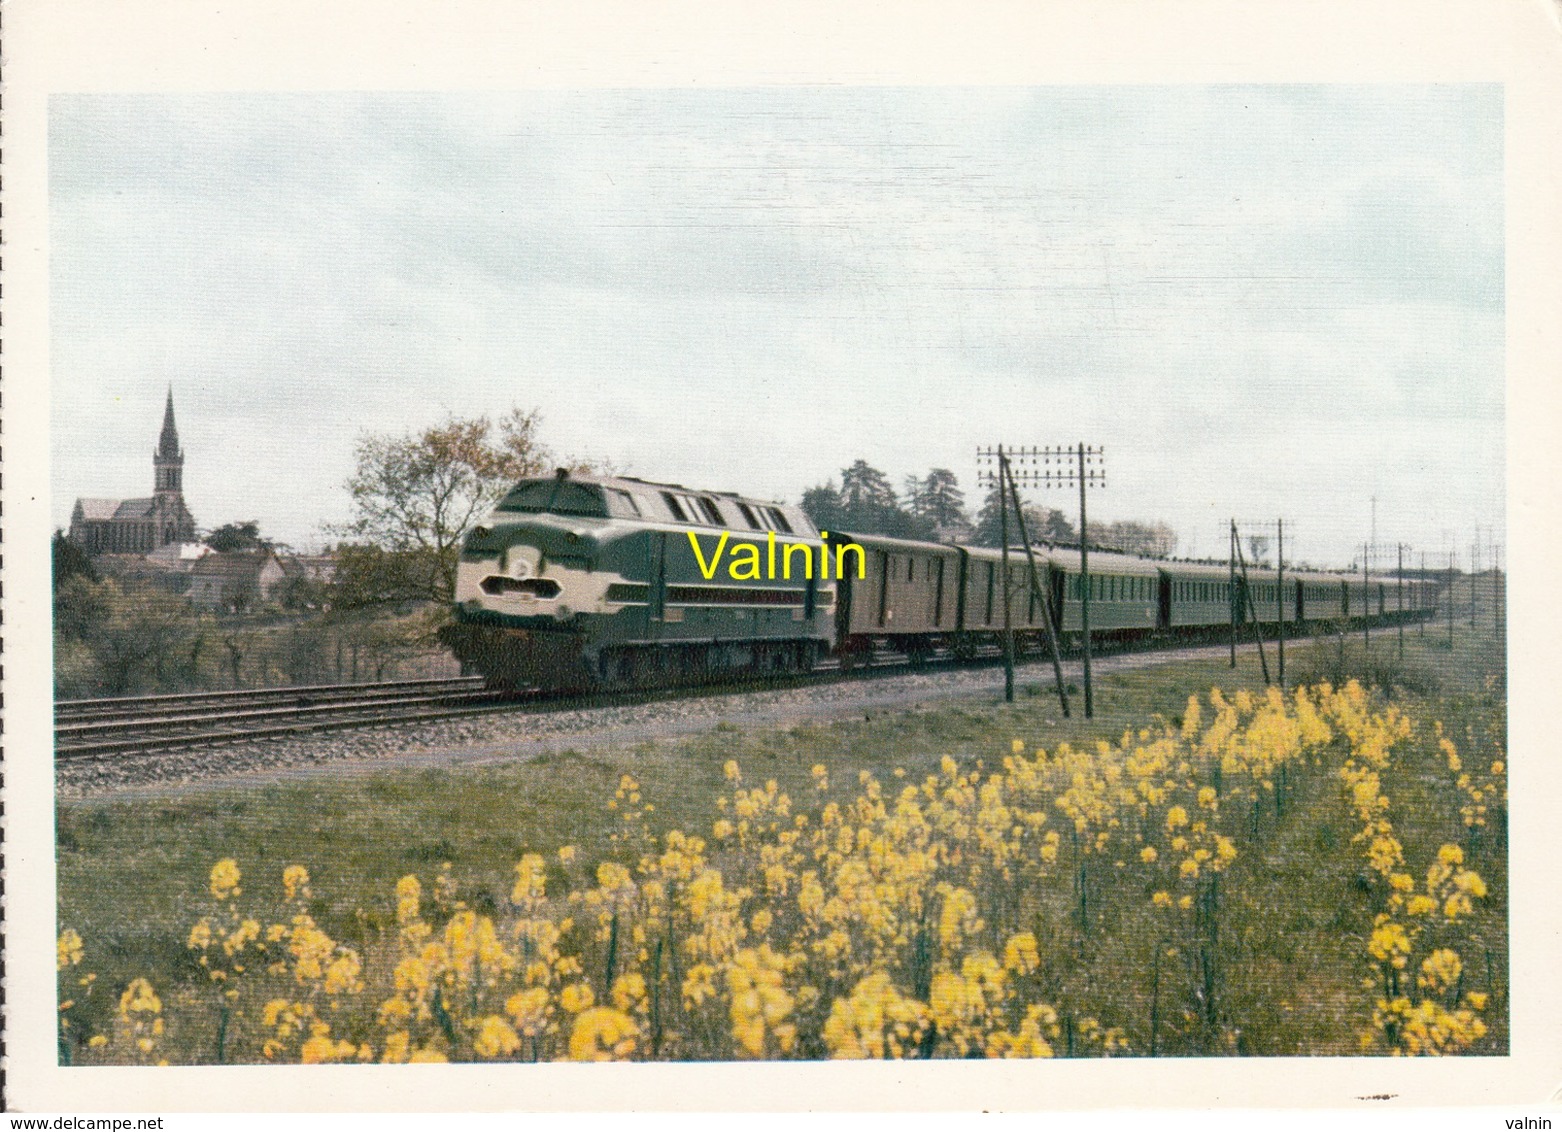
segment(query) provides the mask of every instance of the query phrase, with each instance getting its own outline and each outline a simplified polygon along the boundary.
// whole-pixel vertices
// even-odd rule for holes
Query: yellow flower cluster
[[[1446,733],[1442,721],[1433,724],[1448,773],[1462,796],[1460,811],[1468,840],[1476,840],[1487,830],[1493,809],[1505,813],[1507,798],[1506,765],[1499,747],[1494,757],[1472,761],[1473,765],[1466,766],[1455,743]]]
[[[1361,826],[1352,841],[1361,848],[1381,903],[1366,945],[1372,973],[1363,980],[1364,988],[1375,994],[1371,1026],[1359,1035],[1363,1052],[1383,1047],[1395,1055],[1438,1055],[1465,1051],[1486,1035],[1487,1027],[1480,1015],[1489,998],[1484,992],[1464,992],[1464,966],[1459,951],[1447,944],[1456,940],[1459,927],[1475,910],[1474,902],[1487,896],[1486,884],[1477,871],[1465,867],[1465,853],[1459,845],[1443,844],[1428,867],[1422,885],[1407,868],[1404,850],[1390,817],[1393,804],[1383,788],[1383,778],[1392,767],[1393,742],[1365,742],[1338,771],[1351,808]],[[1456,749],[1438,722],[1434,727],[1439,752],[1467,799],[1471,791]],[[1461,808],[1467,826],[1471,824],[1471,803],[1467,800]],[[1408,720],[1398,722],[1398,733],[1409,734]],[[1477,819],[1484,825],[1484,809]]]
[[[1155,958],[1181,957],[1190,973],[1182,1035],[1221,1026],[1221,880],[1279,822],[1329,751],[1347,752],[1338,773],[1362,832],[1355,838],[1386,895],[1367,949],[1386,982],[1378,1008],[1399,1049],[1450,1053],[1484,1032],[1457,948],[1426,926],[1458,925],[1486,892],[1482,880],[1449,845],[1418,882],[1406,870],[1382,788],[1395,746],[1411,732],[1409,719],[1353,685],[1190,699],[1180,720],[1125,733],[1119,742],[1041,751],[1016,740],[993,768],[946,759],[919,780],[897,769],[885,782],[863,771],[849,792],[833,788],[827,766],[812,766],[809,804],[801,808],[775,780],[757,782],[728,760],[709,832],[654,831],[639,782],[624,774],[608,804],[613,828],[609,858],[586,866],[573,848],[523,854],[498,891],[465,892],[446,864],[431,879],[405,875],[394,886],[395,925],[362,931],[350,948],[313,918],[310,872],[294,864],[281,873],[280,913],[244,906],[237,860],[218,861],[207,880],[211,904],[185,940],[204,976],[217,1060],[367,1061],[753,1058],[1028,1057],[1156,1051],[1157,1022],[1116,1018],[1117,1026],[1071,1012],[1058,964],[1129,907],[1157,931]],[[161,1035],[161,1003],[146,980],[136,980],[121,1001],[122,1036],[150,1058]],[[59,939],[60,970],[80,962],[83,941],[70,932]],[[1170,1003],[1170,982],[1153,993]]]

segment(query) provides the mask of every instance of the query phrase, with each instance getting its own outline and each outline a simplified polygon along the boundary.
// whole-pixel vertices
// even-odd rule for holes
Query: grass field
[[[618,749],[588,749],[511,764],[312,777],[274,785],[64,804],[58,812],[59,924],[84,939],[83,957],[62,976],[62,996],[72,1000],[61,1055],[86,1062],[152,1056],[128,1044],[137,1015],[120,997],[132,978],[151,978],[167,1028],[154,1042],[156,1055],[180,1062],[299,1056],[302,1040],[329,1017],[336,1056],[407,1057],[409,1048],[452,1057],[555,1056],[589,1012],[615,1001],[622,1023],[595,1014],[600,1050],[623,1056],[824,1056],[855,1048],[831,1018],[887,1017],[911,999],[902,1055],[1013,1051],[1089,1054],[1352,1054],[1385,1025],[1374,1021],[1374,928],[1390,897],[1354,838],[1361,828],[1333,764],[1299,759],[1269,805],[1256,777],[1251,811],[1222,811],[1239,851],[1181,921],[1152,899],[1160,874],[1133,858],[1159,836],[1154,806],[1100,827],[1114,845],[1093,858],[1052,809],[1050,828],[1066,832],[1059,865],[1025,884],[1012,861],[1002,882],[959,861],[961,841],[943,831],[944,861],[923,877],[929,894],[900,896],[921,910],[923,927],[897,927],[904,954],[863,938],[836,982],[810,976],[825,938],[788,925],[803,868],[841,868],[791,842],[793,888],[767,891],[759,845],[717,838],[712,827],[746,805],[770,816],[806,813],[818,831],[828,801],[857,814],[865,775],[889,798],[913,783],[975,793],[1021,750],[1053,752],[1034,765],[1061,792],[1060,747],[1087,753],[1156,725],[1182,728],[1189,694],[1260,692],[1256,658],[1244,657],[1235,673],[1221,660],[1152,667],[1098,678],[1095,720],[1061,719],[1055,696],[1031,682],[1012,706],[994,697],[827,725],[742,731],[723,724],[698,737]],[[1454,1048],[1498,1054],[1506,1047],[1506,859],[1499,805],[1488,788],[1486,824],[1473,833],[1460,817],[1468,799],[1446,767],[1432,724],[1439,720],[1467,760],[1505,758],[1503,663],[1488,609],[1475,630],[1461,617],[1450,650],[1445,625],[1406,629],[1403,662],[1393,632],[1313,643],[1288,649],[1288,684],[1360,675],[1398,686],[1392,699],[1416,726],[1382,779],[1403,864],[1418,886],[1443,844],[1458,845],[1487,892],[1458,924],[1459,987],[1442,987],[1450,1012],[1474,992],[1485,1032]],[[401,1047],[374,1012],[407,945],[406,906],[398,917],[397,881],[410,874],[438,898],[418,911],[428,939],[483,921],[519,940],[540,917],[572,920],[557,946],[572,952],[595,1008],[552,1004],[553,1031],[526,1032],[517,1014],[492,1003],[460,1012],[440,998],[420,1047],[417,1028]],[[294,968],[272,972],[272,989],[213,1000],[208,952],[191,945],[191,925],[231,914],[237,898],[215,904],[207,874],[221,859],[235,859],[261,922],[303,914],[340,955],[350,950],[375,1003],[350,1009]],[[736,923],[715,985],[691,1005],[688,970],[712,944],[674,939],[668,912],[665,958],[647,897],[607,923],[599,861],[636,865],[669,829],[710,840],[699,867],[723,872]],[[1000,1010],[989,984],[981,1026],[937,997],[980,984],[970,956],[1000,953],[1026,935],[1039,954],[1009,973]],[[577,890],[573,902],[550,897],[546,912],[517,898],[516,863],[539,853],[549,891]],[[736,1008],[768,986],[790,1004],[755,1046]],[[954,945],[926,926],[952,914],[943,884],[969,891],[980,906]],[[900,972],[893,988],[862,1007],[864,975],[877,969]],[[310,875],[291,901],[279,898],[284,867],[298,864]],[[615,977],[633,968],[648,992],[619,996]],[[1196,793],[1205,782],[1197,765],[1168,783]],[[898,828],[892,815],[856,820],[857,830]],[[71,981],[84,970],[97,975],[89,994]],[[289,1005],[266,1022],[260,998]],[[726,1003],[713,1024],[702,999]],[[817,766],[827,767],[830,792],[818,790]],[[259,1032],[292,1034],[267,1048]],[[1425,935],[1427,948],[1453,928]]]

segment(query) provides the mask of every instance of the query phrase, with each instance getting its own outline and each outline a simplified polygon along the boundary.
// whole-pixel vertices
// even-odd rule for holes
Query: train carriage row
[[[802,673],[833,651],[847,664],[878,647],[892,647],[917,658],[943,647],[965,655],[1000,638],[1007,600],[1009,621],[1025,648],[1041,644],[1048,619],[1067,644],[1082,638],[1087,582],[1091,637],[1108,641],[1211,631],[1229,626],[1237,594],[1228,567],[1147,559],[1108,551],[1090,551],[1088,581],[1077,549],[1032,547],[1036,585],[1023,547],[1009,551],[1006,582],[1002,550],[818,530],[801,508],[624,477],[560,475],[521,482],[467,538],[458,565],[454,622],[442,634],[463,665],[509,687],[583,688],[695,682],[727,674]],[[1425,582],[1321,573],[1248,569],[1241,622],[1303,624],[1342,619],[1411,617],[1432,609],[1436,590]]]

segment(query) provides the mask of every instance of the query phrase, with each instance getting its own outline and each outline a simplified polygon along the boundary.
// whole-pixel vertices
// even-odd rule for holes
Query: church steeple
[[[158,447],[154,453],[155,490],[157,495],[169,495],[182,496],[182,469],[184,458],[180,448],[174,414],[171,386],[168,391],[163,422]]]

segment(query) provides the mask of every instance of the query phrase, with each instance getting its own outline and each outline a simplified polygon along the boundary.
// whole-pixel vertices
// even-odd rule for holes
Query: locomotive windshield
[[[597,485],[576,483],[568,480],[552,479],[546,480],[524,481],[516,485],[497,505],[497,510],[534,513],[541,512],[578,516],[607,518],[609,513],[601,488]]]

